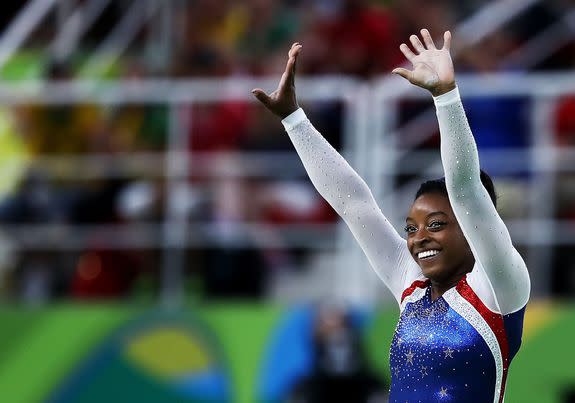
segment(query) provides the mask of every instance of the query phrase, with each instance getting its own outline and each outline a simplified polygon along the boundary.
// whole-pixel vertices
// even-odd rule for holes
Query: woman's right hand
[[[302,46],[300,43],[294,43],[288,53],[288,59],[284,73],[283,73],[278,87],[275,91],[268,95],[261,89],[258,88],[251,90],[254,95],[266,108],[276,115],[283,119],[288,116],[299,108],[296,97],[295,84],[295,74],[297,58]]]

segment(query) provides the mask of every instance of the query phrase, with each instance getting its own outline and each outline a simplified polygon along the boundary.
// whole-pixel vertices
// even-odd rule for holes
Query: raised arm
[[[315,188],[344,220],[361,246],[375,271],[390,289],[398,302],[406,283],[420,273],[419,268],[408,252],[405,241],[399,235],[381,212],[368,186],[344,159],[313,126],[297,103],[295,88],[295,75],[296,61],[302,45],[295,43],[290,50],[287,64],[277,89],[268,96],[260,88],[253,91],[254,95],[272,112],[283,119],[282,122]]]
[[[505,314],[513,312],[523,307],[528,301],[530,289],[530,280],[524,261],[513,246],[508,230],[499,215],[480,179],[480,172],[478,151],[462,105],[456,85],[453,66],[449,51],[451,39],[449,31],[444,34],[444,47],[437,50],[428,31],[424,29],[421,33],[425,46],[415,34],[410,39],[414,52],[404,43],[400,48],[409,61],[413,64],[413,71],[400,68],[393,71],[415,84],[430,91],[433,95],[440,127],[441,145],[441,155],[450,203],[460,226],[469,244],[480,270],[484,270],[495,296],[501,313]]]

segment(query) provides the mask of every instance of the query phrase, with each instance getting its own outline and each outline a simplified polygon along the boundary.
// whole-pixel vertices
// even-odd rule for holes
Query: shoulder
[[[484,270],[480,268],[478,263],[476,262],[472,271],[466,275],[466,284],[474,293],[477,297],[487,308],[493,312],[501,313],[493,290],[490,282]]]
[[[509,253],[508,262],[494,267],[484,267],[482,262],[477,260],[472,272],[467,274],[467,282],[480,299],[490,310],[503,314],[503,315],[514,312],[525,306],[529,300],[530,292],[530,278],[525,263],[522,258],[514,247]]]

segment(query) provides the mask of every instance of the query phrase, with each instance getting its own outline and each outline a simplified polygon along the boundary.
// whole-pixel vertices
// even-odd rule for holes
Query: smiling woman
[[[420,266],[425,277],[432,281],[432,299],[439,297],[442,293],[456,285],[459,280],[467,273],[472,271],[474,263],[474,258],[466,239],[457,221],[448,199],[449,195],[444,178],[423,182],[417,192],[414,202],[406,219],[406,225],[404,229],[407,235],[407,245],[414,259]],[[480,180],[487,191],[494,206],[496,207],[496,194],[492,180],[485,172],[481,171]]]
[[[461,277],[472,270],[474,261],[473,256],[446,197],[436,193],[425,193],[418,197],[413,204],[406,220],[407,245],[411,254],[420,267],[424,276],[432,281],[432,299],[436,299],[448,289],[453,287]]]
[[[492,182],[480,171],[477,148],[460,99],[450,55],[451,33],[445,32],[443,48],[437,49],[428,31],[421,30],[424,45],[416,35],[409,37],[414,50],[403,43],[399,48],[413,65],[413,70],[397,68],[393,72],[430,91],[434,98],[441,133],[441,155],[446,179],[424,183],[417,194],[406,221],[407,241],[398,234],[380,210],[368,186],[312,125],[297,104],[295,89],[295,65],[302,45],[295,43],[290,50],[287,65],[277,90],[268,95],[258,88],[252,92],[270,111],[279,116],[315,187],[347,224],[377,273],[394,295],[400,307],[400,316],[390,350],[391,381],[390,402],[503,402],[508,366],[520,347],[525,307],[529,298],[530,280],[524,261],[513,246],[507,228],[497,213]]]

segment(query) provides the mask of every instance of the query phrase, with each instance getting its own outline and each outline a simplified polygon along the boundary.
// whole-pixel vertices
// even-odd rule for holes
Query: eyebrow
[[[426,218],[427,220],[430,217],[434,216],[439,215],[447,216],[447,214],[441,211],[435,211],[437,212],[433,212],[427,215]],[[408,216],[406,219],[406,222],[412,220],[410,221],[414,221],[414,219]]]

